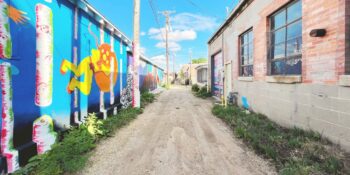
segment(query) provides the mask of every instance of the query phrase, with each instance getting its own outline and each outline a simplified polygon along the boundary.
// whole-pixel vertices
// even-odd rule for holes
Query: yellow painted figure
[[[109,92],[110,90],[111,77],[111,73],[113,73],[113,84],[115,84],[117,77],[117,70],[118,66],[116,57],[115,53],[111,51],[111,47],[107,44],[102,44],[97,51],[93,49],[91,55],[83,59],[78,66],[75,65],[71,62],[67,60],[63,60],[62,64],[60,69],[62,74],[64,74],[68,71],[73,72],[74,76],[68,85],[67,89],[68,93],[72,93],[75,88],[79,89],[82,93],[86,95],[90,94],[91,89],[92,77],[94,75],[97,84],[99,88],[102,92]],[[80,77],[83,76],[83,81],[78,81],[80,80],[76,79]]]

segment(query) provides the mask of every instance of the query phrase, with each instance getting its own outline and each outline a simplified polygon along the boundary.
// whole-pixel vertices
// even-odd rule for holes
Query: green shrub
[[[191,90],[194,92],[198,92],[200,89],[198,84],[193,84]]]
[[[350,174],[350,170],[345,166],[350,164],[350,159],[348,159],[343,155],[348,155],[348,153],[343,152],[340,148],[333,144],[318,133],[311,131],[306,131],[295,127],[290,129],[282,127],[268,119],[266,116],[260,114],[250,113],[246,113],[245,110],[235,106],[226,107],[217,105],[212,108],[212,113],[229,125],[232,129],[237,137],[242,139],[248,146],[255,150],[255,152],[272,161],[273,161],[279,173],[284,175],[305,174]]]
[[[44,154],[35,156],[29,160],[27,165],[13,174],[26,174],[55,175],[67,173],[73,173],[82,169],[86,164],[89,158],[91,152],[96,146],[99,140],[112,135],[116,130],[128,124],[140,114],[142,110],[135,108],[128,108],[120,112],[115,116],[110,117],[102,121],[97,119],[96,114],[90,114],[85,123],[77,127],[73,127],[62,135],[61,134],[62,139],[53,145],[51,150]]]
[[[208,92],[207,86],[202,86],[204,87],[201,87],[199,91],[195,94],[197,97],[204,98],[211,97],[212,96],[210,92]]]
[[[145,91],[141,93],[141,106],[142,108],[149,104],[150,103],[154,102],[155,98],[155,95],[149,92],[149,91]]]

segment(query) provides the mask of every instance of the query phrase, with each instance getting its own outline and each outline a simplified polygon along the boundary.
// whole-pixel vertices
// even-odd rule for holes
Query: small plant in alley
[[[203,98],[207,98],[212,96],[210,92],[208,92],[207,86],[202,86],[204,87],[201,87],[199,91],[196,93],[194,94],[198,97]]]
[[[191,88],[192,92],[196,92],[195,93],[199,91],[200,89],[199,85],[197,84],[193,84]]]
[[[150,103],[152,103],[155,99],[155,95],[151,93],[148,91],[145,91],[141,92],[141,108],[143,108]]]
[[[319,134],[312,131],[307,131],[297,128],[290,129],[284,128],[269,120],[267,117],[260,114],[251,113],[247,113],[241,108],[233,106],[225,107],[217,105],[212,109],[212,113],[229,125],[233,130],[235,135],[239,138],[243,139],[246,144],[264,157],[273,161],[279,173],[284,175],[301,174],[350,174],[350,158],[348,154]]]
[[[55,144],[53,146],[51,150],[44,154],[33,157],[25,167],[14,173],[15,174],[29,174],[52,175],[67,173],[73,173],[82,169],[86,164],[91,154],[90,153],[96,146],[96,145],[100,140],[110,136],[117,130],[131,122],[134,119],[141,113],[141,110],[136,108],[129,108],[124,110],[123,110],[116,115],[110,117],[105,120],[98,120],[95,114],[90,114],[85,123],[81,124],[80,126],[74,127],[64,133],[61,134],[61,139]]]
[[[199,85],[198,84],[194,84],[191,89],[195,96],[202,98],[204,98],[204,99],[208,97],[211,97],[211,94],[212,93],[208,92],[207,86],[199,87]]]

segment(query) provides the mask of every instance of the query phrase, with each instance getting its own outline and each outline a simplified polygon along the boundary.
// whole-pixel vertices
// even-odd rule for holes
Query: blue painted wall
[[[127,51],[129,46],[120,38],[98,22],[91,15],[79,8],[76,9],[76,5],[66,0],[52,0],[52,2],[48,2],[44,0],[6,0],[1,4],[16,10],[20,14],[20,18],[9,15],[10,34],[12,46],[12,54],[10,58],[0,58],[0,65],[9,63],[11,66],[12,90],[13,120],[13,132],[9,138],[14,139],[0,145],[3,147],[9,146],[14,152],[18,151],[18,158],[14,157],[13,160],[18,161],[21,166],[39,150],[38,145],[33,142],[33,122],[44,115],[50,116],[55,126],[55,130],[61,130],[83,121],[88,113],[101,111],[100,98],[101,100],[102,85],[97,83],[97,74],[103,72],[109,73],[113,74],[113,70],[106,71],[106,68],[100,67],[100,63],[92,60],[96,58],[106,59],[102,56],[98,57],[92,54],[93,50],[99,53],[105,52],[109,56],[115,54],[117,65],[116,81],[112,81],[113,87],[113,91],[114,103],[111,104],[111,95],[110,91],[103,93],[104,112],[108,114],[116,108],[120,109],[120,99],[121,91],[127,87],[127,78],[129,61]],[[52,100],[49,105],[39,106],[35,104],[37,75],[38,73],[36,60],[40,52],[37,52],[37,16],[36,7],[39,3],[52,11],[52,31],[53,41],[52,54],[53,66],[51,78],[52,78]],[[163,71],[148,62],[144,62],[144,66],[140,66],[140,85],[142,89],[153,90],[162,83],[163,76]],[[69,86],[74,78],[81,83],[75,90],[70,90]],[[1,141],[6,137],[5,131],[6,127],[1,127],[2,131]],[[93,80],[89,83],[82,83],[90,77]],[[75,57],[78,68],[71,68],[75,61]],[[91,86],[91,90],[83,91],[87,86]],[[2,101],[0,111],[2,114],[4,105]],[[3,126],[7,125],[2,119],[0,121]],[[105,49],[108,46],[110,49],[107,53]],[[0,93],[0,98],[4,99],[2,93]],[[3,15],[9,14],[2,10]],[[75,39],[75,29],[78,32]],[[106,56],[108,60],[113,57]],[[1,156],[5,156],[2,150]],[[63,68],[68,69],[62,72]],[[8,162],[13,159],[7,159]],[[107,84],[112,82],[106,81]]]
[[[163,77],[164,71],[161,69],[160,69],[149,62],[141,59],[140,62],[139,69],[140,77],[139,84],[141,91],[147,90],[151,91],[154,90],[159,87],[163,84]]]

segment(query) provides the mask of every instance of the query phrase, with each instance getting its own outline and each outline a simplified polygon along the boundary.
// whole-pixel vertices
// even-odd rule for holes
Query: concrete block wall
[[[284,126],[289,127],[297,126],[304,129],[317,131],[334,142],[342,145],[345,149],[350,151],[350,88],[332,85],[310,84],[283,84],[269,83],[261,81],[249,82],[244,82],[237,80],[234,81],[235,86],[234,91],[238,92],[240,97],[246,97],[250,106],[253,111],[267,115],[271,119]],[[238,101],[241,105],[241,100]]]

